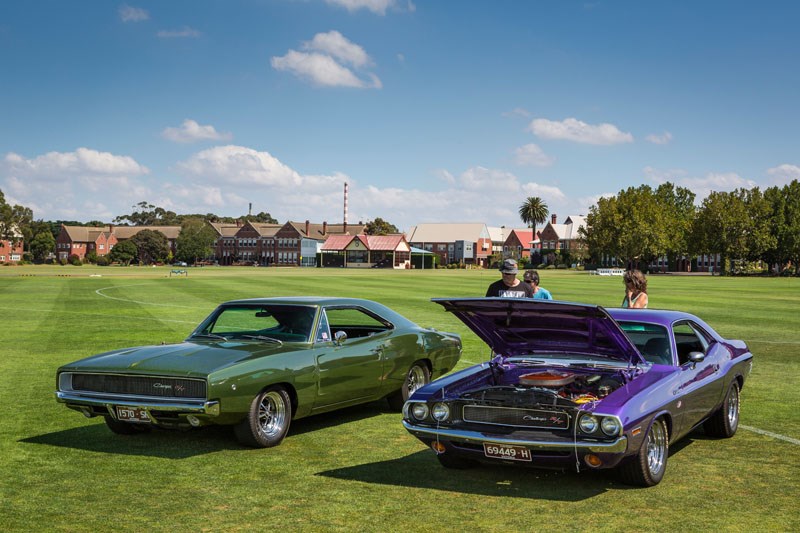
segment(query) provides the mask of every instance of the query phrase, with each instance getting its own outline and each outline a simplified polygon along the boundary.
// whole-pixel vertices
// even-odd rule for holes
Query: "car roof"
[[[625,322],[629,321],[644,322],[661,325],[665,327],[669,327],[675,322],[681,320],[691,320],[702,324],[702,320],[695,316],[685,312],[669,310],[645,309],[617,308],[605,308],[608,313],[617,321]]]

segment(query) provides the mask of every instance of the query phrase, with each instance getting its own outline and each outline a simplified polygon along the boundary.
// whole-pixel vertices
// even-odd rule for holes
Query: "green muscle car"
[[[67,364],[56,370],[56,400],[88,417],[102,416],[110,430],[121,435],[145,432],[153,427],[178,428],[216,424],[232,425],[241,444],[265,448],[279,444],[287,434],[291,420],[383,398],[397,411],[416,389],[453,369],[461,355],[462,345],[459,335],[422,328],[383,305],[367,300],[342,298],[294,297],[237,300],[222,304],[181,343],[114,350]]]

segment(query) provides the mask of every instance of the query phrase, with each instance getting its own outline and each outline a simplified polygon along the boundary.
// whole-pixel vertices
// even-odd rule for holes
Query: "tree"
[[[181,221],[181,217],[175,213],[149,203],[143,201],[133,206],[134,210],[131,214],[118,216],[114,220],[115,223],[122,223],[127,222],[137,226],[150,226],[179,225]],[[137,207],[140,211],[136,211]]]
[[[776,238],[770,232],[770,216],[772,209],[769,202],[757,187],[751,190],[740,189],[730,192],[711,192],[704,201],[693,224],[692,234],[694,253],[721,254],[721,267],[723,275],[728,269],[728,262],[732,260],[756,260],[761,258],[762,254],[775,246]]]
[[[21,239],[26,237],[25,232],[28,231],[33,219],[33,213],[31,209],[18,205],[11,205],[6,202],[3,192],[0,189],[0,240],[6,240],[15,244]],[[27,235],[28,239],[32,235]]]
[[[56,241],[49,229],[45,229],[37,233],[28,243],[28,248],[33,257],[34,261],[41,263],[47,258],[47,256],[55,250]]]
[[[548,207],[540,197],[528,197],[519,209],[519,215],[524,223],[533,230],[533,238],[536,239],[536,225],[546,223],[548,212]]]
[[[369,235],[383,235],[400,233],[397,227],[377,216],[374,220],[367,222],[364,232]]]
[[[790,263],[794,266],[795,275],[800,274],[800,182],[794,180],[781,188],[773,187],[766,189],[763,196],[771,206],[771,218],[770,231],[775,240],[775,247],[765,253],[765,258],[771,263],[778,263],[782,268]]]
[[[113,247],[108,255],[109,260],[127,265],[138,256],[138,250],[136,244],[131,240],[125,240],[118,243]]]
[[[278,220],[271,216],[270,213],[261,212],[256,215],[247,215],[241,218],[248,221],[269,224],[277,224]]]
[[[666,233],[664,241],[666,246],[664,251],[668,257],[671,269],[675,268],[676,258],[683,256],[688,256],[690,248],[690,239],[693,221],[696,215],[697,210],[694,204],[695,194],[688,189],[681,187],[676,187],[671,183],[667,182],[659,186],[655,191],[655,195],[658,207],[663,210]]]
[[[146,264],[165,261],[170,254],[170,250],[168,240],[164,234],[160,232],[152,230],[141,230],[130,239],[137,246],[139,260]]]
[[[176,259],[187,262],[194,263],[200,259],[208,257],[213,254],[213,248],[217,238],[217,233],[202,219],[194,218],[185,220],[182,224],[180,234],[177,239],[176,244]]]

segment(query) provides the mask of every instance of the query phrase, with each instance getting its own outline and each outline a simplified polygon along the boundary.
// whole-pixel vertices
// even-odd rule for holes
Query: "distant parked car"
[[[691,314],[675,311],[609,309],[588,305],[539,300],[488,298],[434,300],[456,315],[493,349],[491,360],[445,377],[418,390],[404,406],[404,427],[436,452],[442,466],[463,469],[480,461],[544,467],[548,466],[599,469],[616,468],[626,483],[648,487],[659,483],[665,473],[670,445],[701,424],[709,435],[722,438],[734,436],[739,422],[740,392],[751,370],[753,357],[743,341],[724,339],[703,321]]]
[[[278,445],[287,434],[291,420],[383,398],[398,412],[411,394],[421,386],[451,370],[460,358],[462,344],[458,335],[422,328],[381,304],[361,299],[296,297],[238,300],[222,304],[181,343],[131,348],[107,352],[62,366],[56,373],[56,400],[88,417],[102,416],[112,432],[125,435],[146,431],[153,427],[180,428],[210,424],[233,424],[237,438],[246,445],[265,447]]]
[[[186,267],[188,266],[186,262],[180,261],[173,263],[173,266],[178,267]]]

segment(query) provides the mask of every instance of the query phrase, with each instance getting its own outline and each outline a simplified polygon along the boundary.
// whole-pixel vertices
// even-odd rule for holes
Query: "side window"
[[[700,329],[695,327],[690,322],[683,322],[673,325],[673,330],[678,356],[679,366],[688,362],[688,357],[690,352],[698,352],[707,353],[708,348],[710,343]]]
[[[367,337],[377,333],[392,329],[392,324],[378,316],[368,312],[362,308],[346,307],[328,308],[325,311],[329,325],[331,335],[334,335],[339,331],[343,331],[347,334],[348,338],[354,338]]]
[[[326,311],[323,309],[320,314],[320,319],[318,328],[315,340],[317,342],[327,342],[332,340],[330,332],[328,320]]]

